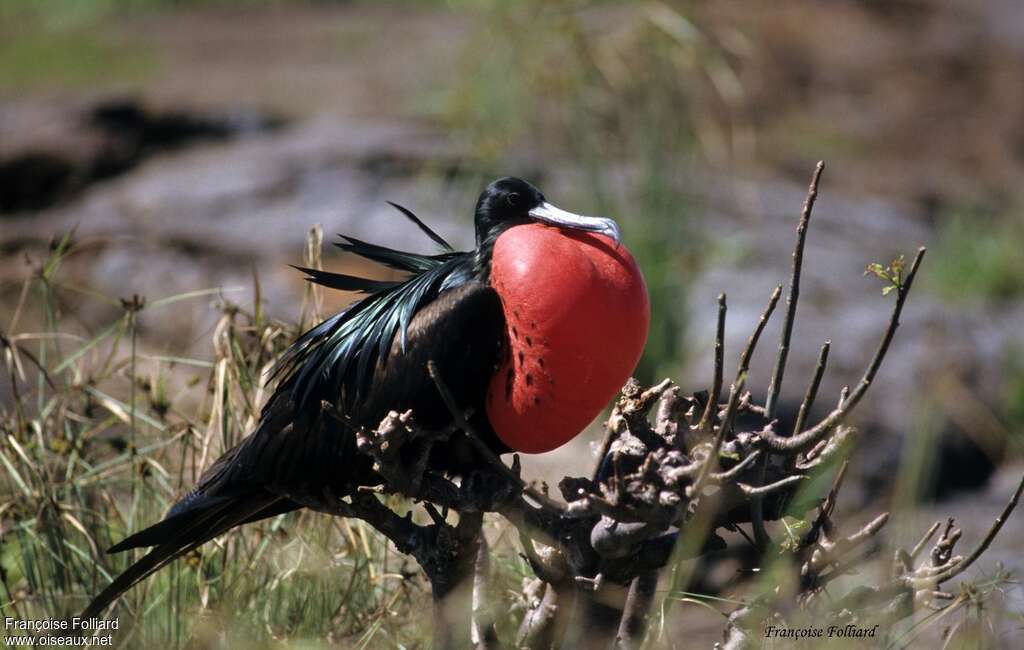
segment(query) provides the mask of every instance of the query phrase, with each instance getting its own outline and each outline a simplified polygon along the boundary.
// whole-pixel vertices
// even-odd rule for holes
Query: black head
[[[559,227],[576,229],[606,234],[618,242],[620,238],[618,228],[614,221],[609,219],[581,216],[562,210],[547,202],[543,194],[531,184],[518,178],[506,177],[494,181],[484,189],[477,203],[475,214],[476,241],[478,250],[493,244],[499,234],[509,227],[533,221],[538,221]]]
[[[487,240],[496,238],[496,235],[508,227],[529,221],[529,211],[543,204],[545,200],[543,195],[536,187],[521,179],[506,176],[491,183],[483,190],[478,200],[475,211],[475,228],[478,247]]]

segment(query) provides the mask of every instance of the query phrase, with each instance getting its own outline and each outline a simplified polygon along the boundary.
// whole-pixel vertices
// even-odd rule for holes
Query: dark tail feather
[[[398,270],[416,273],[420,273],[435,268],[440,262],[435,257],[412,253],[373,244],[348,236],[338,234],[345,241],[337,242],[334,245],[342,250]]]
[[[426,235],[447,252],[451,252],[454,250],[450,244],[421,220],[411,211],[403,206],[391,201],[386,202],[399,211],[421,229]]]
[[[289,265],[308,275],[307,280],[326,287],[345,291],[354,291],[368,293],[372,293],[393,287],[400,283],[395,281],[374,280],[361,277],[335,273],[293,265]]]
[[[159,546],[151,551],[121,574],[104,589],[100,594],[95,597],[80,615],[82,619],[99,617],[101,613],[123,593],[143,579],[159,569],[179,555],[186,553],[197,545],[187,544],[183,546],[176,543],[168,543]]]
[[[102,592],[93,599],[80,616],[84,619],[97,617],[123,593],[142,580],[178,557],[189,552],[273,505],[280,497],[267,494],[222,502],[211,508],[183,513],[161,522],[124,540],[110,549],[110,553],[151,543],[158,543],[156,547],[114,579]],[[171,537],[159,543],[153,541],[158,533]]]
[[[219,512],[218,507],[230,504],[234,501],[227,497],[202,497],[207,501],[198,508],[193,508],[176,514],[173,508],[167,517],[161,521],[124,539],[107,550],[108,554],[118,553],[135,548],[156,546],[172,540],[176,537],[193,529]]]

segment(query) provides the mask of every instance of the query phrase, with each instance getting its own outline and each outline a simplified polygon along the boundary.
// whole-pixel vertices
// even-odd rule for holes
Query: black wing
[[[452,253],[429,257],[377,247],[372,250],[360,246],[358,253],[380,262],[384,251],[398,255],[406,270],[414,263],[420,268],[416,273],[400,283],[382,288],[303,334],[289,349],[275,367],[271,376],[279,379],[279,390],[288,390],[297,409],[305,409],[324,400],[335,403],[346,412],[356,412],[359,401],[369,393],[372,376],[372,371],[387,354],[397,335],[403,350],[406,346],[409,327],[414,315],[424,306],[442,294],[469,281],[472,259],[470,253]]]
[[[307,280],[333,289],[371,293],[371,297],[361,301],[303,334],[288,350],[272,371],[271,378],[280,379],[279,386],[289,388],[297,408],[307,407],[312,400],[338,402],[349,412],[367,391],[368,372],[387,352],[397,331],[405,348],[411,318],[421,306],[444,292],[468,281],[471,275],[472,254],[455,252],[451,245],[407,208],[391,201],[387,202],[411,221],[444,251],[437,255],[422,255],[375,245],[342,235],[337,247],[370,260],[414,275],[404,281],[381,281],[297,266],[292,267],[307,274]]]

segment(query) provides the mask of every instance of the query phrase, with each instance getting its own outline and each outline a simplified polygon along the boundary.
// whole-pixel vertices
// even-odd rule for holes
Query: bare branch
[[[838,497],[838,493],[842,486],[849,465],[849,461],[844,461],[840,467],[834,478],[829,492],[820,509],[820,513],[815,523],[819,529],[823,522],[831,516],[837,502]]]
[[[761,486],[751,486],[740,483],[736,484],[745,495],[750,496],[766,495],[803,480],[807,477],[803,475],[792,475],[770,484]]]
[[[810,411],[816,398],[817,393],[826,368],[830,349],[830,341],[826,341],[820,350],[813,377],[802,402],[801,403],[793,429],[793,435],[795,435],[803,429]]]
[[[722,293],[718,298],[718,311],[714,355],[714,376],[711,393],[698,426],[699,431],[703,434],[710,433],[713,415],[718,406],[718,402],[720,398],[723,380],[724,354],[724,338],[725,320],[727,308],[726,294]]]
[[[889,520],[890,514],[887,512],[880,514],[874,519],[864,526],[858,531],[850,535],[837,546],[836,556],[846,551],[863,543],[867,538],[876,534]]]
[[[909,557],[912,562],[917,557],[923,549],[932,538],[941,526],[941,522],[937,520],[915,545],[909,554]]]
[[[781,284],[775,288],[763,313],[749,340],[746,348],[741,356],[738,368],[736,381],[731,388],[729,401],[720,428],[720,436],[717,440],[719,446],[724,435],[731,432],[737,408],[736,397],[743,391],[752,355],[762,332],[775,309],[781,294]],[[763,519],[763,503],[760,495],[755,495],[751,505],[753,528],[756,542],[761,549],[767,547],[768,538]],[[759,482],[763,484],[765,477],[765,464],[768,458],[763,456],[759,468]]]
[[[799,289],[806,233],[818,192],[820,178],[824,168],[824,162],[819,160],[813,173],[797,227],[797,239],[792,258],[792,271],[787,298],[787,309],[780,338],[780,343],[765,406],[766,420],[774,418],[788,355],[799,295]]]
[[[760,318],[754,330],[748,340],[748,344],[741,355],[737,374],[737,378],[744,376],[748,372],[750,364],[751,358],[761,335],[766,325],[774,311],[781,295],[782,285],[777,285],[770,296],[768,303]]]

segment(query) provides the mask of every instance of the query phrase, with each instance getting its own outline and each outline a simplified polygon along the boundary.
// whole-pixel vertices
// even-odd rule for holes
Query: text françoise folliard
[[[807,639],[836,638],[875,638],[878,633],[878,624],[870,627],[859,626],[851,623],[844,625],[813,626],[803,627],[789,627],[777,625],[766,625],[764,638]]]

